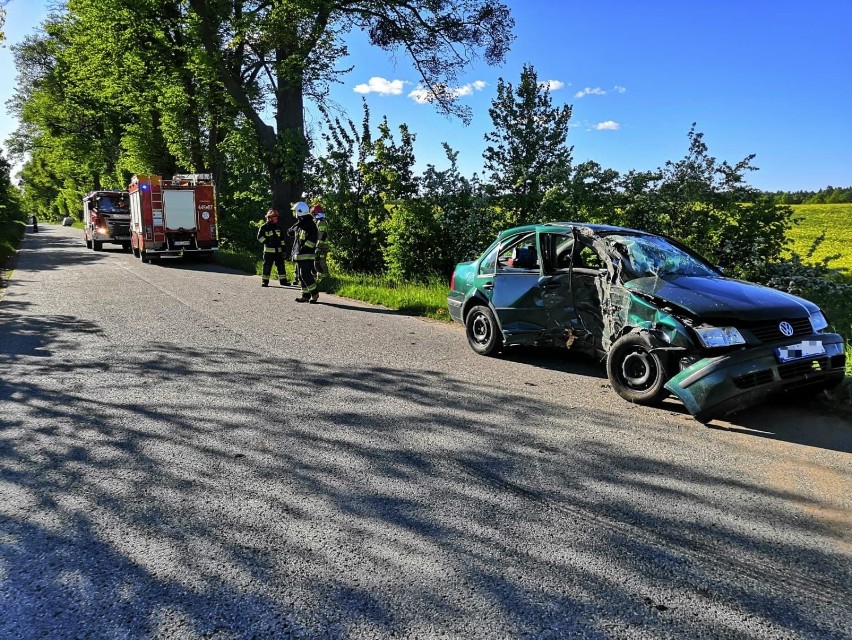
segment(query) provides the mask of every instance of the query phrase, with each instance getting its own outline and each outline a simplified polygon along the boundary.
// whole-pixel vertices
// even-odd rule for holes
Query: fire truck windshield
[[[127,200],[123,196],[113,195],[100,195],[95,197],[95,208],[99,211],[109,213],[109,212],[118,213],[126,213],[128,210]]]

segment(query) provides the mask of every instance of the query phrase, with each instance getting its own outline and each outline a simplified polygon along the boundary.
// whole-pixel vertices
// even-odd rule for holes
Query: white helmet
[[[310,211],[308,206],[304,201],[299,201],[292,206],[292,210],[297,217],[300,217],[310,215]]]

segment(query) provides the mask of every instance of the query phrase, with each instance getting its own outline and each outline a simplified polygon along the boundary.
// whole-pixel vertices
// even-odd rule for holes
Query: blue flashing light
[[[148,185],[144,184],[140,185],[141,189],[146,190],[144,189],[148,189]]]

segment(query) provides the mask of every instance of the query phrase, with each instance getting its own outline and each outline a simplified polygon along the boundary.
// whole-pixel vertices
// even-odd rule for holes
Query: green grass
[[[318,287],[320,291],[383,306],[406,314],[422,316],[450,321],[447,309],[448,282],[442,279],[435,279],[420,283],[396,281],[387,277],[362,274],[349,274],[333,273],[331,276],[321,281]],[[253,254],[223,250],[217,253],[217,262],[224,265],[250,273],[261,274],[262,262]],[[291,262],[286,262],[288,279],[293,280],[293,266]]]
[[[846,269],[845,273],[852,275],[852,204],[820,204],[816,205],[792,205],[796,218],[803,219],[790,232],[791,243],[790,248],[803,257],[810,249],[815,239],[826,229],[826,239],[819,247],[810,261],[817,261],[825,257],[839,254],[840,258],[831,262],[829,266],[839,269]]]
[[[0,281],[5,280],[8,274],[6,272],[6,266],[10,259],[16,252],[26,227],[24,221],[6,221],[0,223]]]
[[[216,255],[216,261],[221,264],[229,267],[249,273],[254,273],[258,275],[261,273],[262,261],[257,259],[256,255],[252,255],[245,252],[238,252],[227,250],[220,250]]]
[[[435,279],[422,283],[400,282],[384,277],[359,274],[336,274],[320,283],[320,289],[342,296],[384,306],[407,314],[423,316],[443,320],[450,320],[447,307],[448,282],[442,279]]]

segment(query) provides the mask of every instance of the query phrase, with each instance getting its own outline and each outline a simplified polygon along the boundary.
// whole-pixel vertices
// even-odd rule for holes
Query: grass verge
[[[361,274],[344,274],[336,273],[324,279],[319,283],[318,288],[321,292],[329,293],[382,306],[408,314],[450,321],[446,305],[448,283],[442,279],[434,278],[425,282],[402,282],[393,280],[386,277]],[[262,262],[256,256],[245,253],[223,250],[217,253],[217,261],[221,264],[250,273],[261,274]],[[286,266],[288,274],[286,279],[292,280],[293,264],[288,262]]]
[[[5,282],[11,272],[12,258],[15,254],[17,250],[26,227],[24,221],[4,221],[0,223],[0,287],[5,286]]]
[[[320,289],[338,295],[380,305],[411,315],[415,315],[448,321],[450,320],[446,305],[448,286],[444,280],[436,278],[421,283],[411,282],[400,282],[384,277],[359,274],[336,274],[320,282]]]

